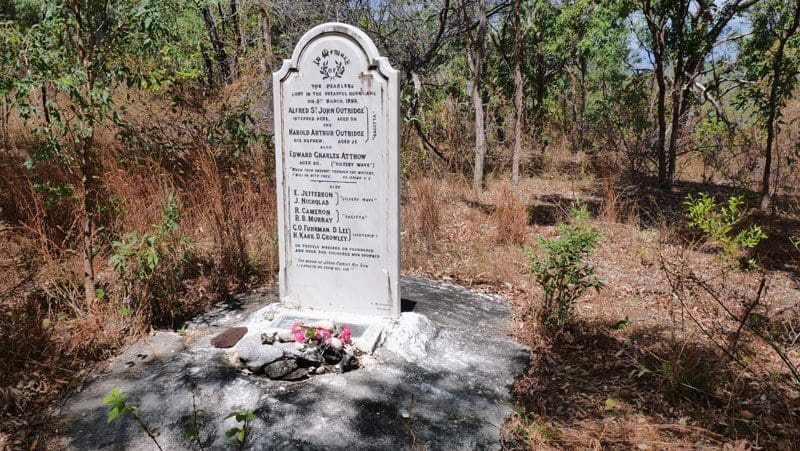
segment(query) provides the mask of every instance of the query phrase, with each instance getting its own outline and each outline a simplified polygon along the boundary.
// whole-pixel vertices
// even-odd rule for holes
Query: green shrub
[[[233,418],[240,424],[229,429],[225,432],[225,436],[229,439],[229,444],[237,449],[241,450],[246,449],[247,441],[251,433],[252,422],[255,421],[256,417],[254,413],[247,409],[240,409],[229,414],[224,418],[227,419]]]
[[[119,388],[114,387],[109,395],[103,398],[103,404],[112,406],[108,413],[107,420],[109,424],[125,414],[129,414],[135,420],[138,425],[149,437],[154,443],[159,450],[163,450],[156,438],[158,431],[154,428],[146,424],[140,417],[138,407],[127,403],[126,399],[127,393],[119,390]]]
[[[113,252],[108,262],[117,273],[123,285],[123,295],[126,301],[125,311],[130,311],[129,307],[148,306],[151,311],[147,312],[157,319],[171,320],[176,314],[171,302],[179,290],[182,273],[193,246],[188,236],[178,233],[179,223],[181,215],[181,208],[173,194],[169,194],[160,222],[140,236],[135,232],[126,233],[120,240],[112,242]]]
[[[759,242],[767,237],[760,226],[754,224],[742,229],[738,233],[734,232],[735,227],[740,224],[747,212],[740,208],[745,204],[743,195],[730,196],[726,205],[718,205],[715,197],[702,192],[696,198],[691,194],[687,195],[684,205],[690,226],[701,230],[720,247],[725,258],[739,262],[744,267],[749,268],[756,267],[755,259],[746,259],[747,250],[756,247]]]
[[[543,318],[545,322],[561,327],[570,320],[575,301],[591,288],[599,291],[604,284],[595,274],[595,268],[585,261],[593,252],[602,234],[587,224],[588,210],[584,204],[577,202],[571,208],[569,221],[559,226],[559,236],[554,238],[538,239],[538,245],[543,252],[543,256],[533,254],[531,270],[544,291]]]

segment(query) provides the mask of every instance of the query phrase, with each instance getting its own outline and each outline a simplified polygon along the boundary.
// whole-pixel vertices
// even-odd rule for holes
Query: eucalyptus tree
[[[658,124],[658,135],[656,145],[659,184],[665,188],[671,188],[675,180],[679,139],[688,120],[690,111],[700,100],[695,93],[705,74],[709,55],[721,44],[737,37],[731,35],[730,23],[761,0],[725,0],[716,2],[703,0],[637,0],[649,32],[648,49],[653,58],[653,73],[657,84],[656,117]],[[669,66],[673,75],[669,81],[666,73]],[[672,82],[667,102],[667,81]]]
[[[524,110],[524,90],[521,65],[522,53],[522,43],[526,29],[523,28],[521,17],[521,0],[514,0],[513,9],[514,43],[513,50],[514,96],[515,121],[514,128],[514,146],[512,156],[512,183],[517,184],[519,180],[519,171],[522,149],[522,133]]]
[[[28,2],[25,6],[33,21],[14,20],[3,22],[1,31],[16,57],[10,89],[14,94],[14,106],[41,142],[25,163],[30,169],[44,161],[59,165],[72,177],[80,203],[84,291],[87,307],[93,309],[96,296],[94,263],[96,216],[101,205],[102,176],[99,147],[95,140],[97,130],[122,120],[123,106],[115,101],[123,86],[150,87],[159,85],[169,74],[163,71],[157,60],[168,55],[161,43],[169,34],[168,19],[173,16],[169,3],[152,0],[49,0],[40,2]],[[53,91],[53,95],[43,96],[41,107],[35,93]]]
[[[755,114],[766,130],[766,141],[764,149],[765,162],[761,181],[761,209],[766,210],[770,207],[772,196],[772,165],[775,152],[775,139],[778,132],[783,107],[798,85],[798,74],[800,70],[800,36],[797,29],[800,24],[800,0],[767,0],[753,9],[750,15],[752,34],[741,44],[739,61],[744,67],[747,81],[740,93],[738,101],[740,106],[753,106]]]
[[[485,0],[479,0],[475,13],[478,20],[478,26],[474,36],[470,36],[470,51],[469,58],[473,76],[472,90],[471,94],[475,118],[475,150],[473,174],[473,189],[479,193],[483,188],[484,180],[484,162],[486,154],[486,143],[482,87],[485,53],[485,44],[487,29],[487,9]]]

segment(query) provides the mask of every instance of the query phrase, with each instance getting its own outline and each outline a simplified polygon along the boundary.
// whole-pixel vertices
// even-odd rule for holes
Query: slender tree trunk
[[[86,35],[86,25],[83,20],[81,9],[81,3],[73,2],[69,6],[75,19],[75,32],[78,44],[78,51],[86,81],[81,87],[81,97],[87,100],[86,104],[81,103],[77,104],[77,120],[81,122],[78,152],[81,173],[83,222],[82,233],[82,252],[84,271],[84,292],[85,302],[90,312],[94,310],[96,298],[96,287],[93,263],[94,251],[93,246],[94,216],[97,204],[96,200],[97,192],[96,183],[97,179],[96,170],[98,165],[93,142],[94,128],[90,113],[87,109],[92,109],[93,101],[89,98],[94,86],[94,79],[91,66],[92,54],[91,36]]]
[[[762,176],[762,189],[760,206],[761,210],[766,211],[770,208],[772,202],[771,183],[771,172],[776,129],[775,125],[778,114],[778,88],[782,82],[781,77],[785,48],[787,42],[796,32],[800,23],[800,0],[798,0],[795,9],[793,21],[787,31],[779,39],[779,44],[774,57],[770,90],[768,101],[768,108],[766,121],[767,137],[765,149],[765,161],[764,170]]]
[[[213,88],[214,84],[214,75],[213,64],[210,57],[209,57],[207,49],[205,45],[201,44],[200,47],[201,54],[206,71],[207,81],[209,88]]]
[[[675,66],[672,99],[672,114],[669,141],[668,144],[668,159],[667,176],[664,187],[670,189],[674,184],[676,172],[677,148],[678,140],[682,126],[682,117],[684,112],[683,83],[682,77],[683,71],[683,65],[680,59],[678,59]]]
[[[579,59],[580,71],[580,80],[579,113],[578,141],[581,147],[583,147],[585,139],[586,123],[586,107],[588,95],[587,77],[588,69],[588,65],[587,58],[582,54]]]
[[[9,108],[8,106],[10,102],[8,101],[7,94],[3,94],[0,100],[0,142],[4,147],[9,145],[8,127],[9,117]]]
[[[571,152],[573,155],[577,153],[579,145],[578,140],[579,103],[578,100],[578,77],[575,68],[569,68],[568,70],[570,81],[571,101],[569,107],[570,107],[571,123],[570,141],[572,147]],[[565,130],[567,124],[565,124]]]
[[[220,70],[223,80],[223,84],[228,84],[231,80],[231,73],[226,52],[225,51],[223,42],[220,40],[217,29],[217,26],[209,6],[205,6],[202,10],[204,20],[212,47],[214,50],[215,58],[220,68]]]
[[[413,85],[413,95],[407,114],[424,148],[430,150],[439,158],[443,161],[447,161],[443,154],[427,137],[421,127],[421,121],[417,116],[419,112],[419,105],[421,97],[422,84],[420,76],[415,72],[412,71],[408,76],[412,81]]]
[[[473,182],[473,187],[475,191],[479,192],[483,189],[484,179],[484,163],[486,152],[486,140],[485,133],[484,112],[482,94],[482,78],[486,31],[487,26],[486,7],[486,0],[479,0],[479,23],[473,47],[473,57],[474,83],[472,93],[472,99],[475,112],[475,158]]]
[[[44,117],[45,123],[49,125],[51,121],[49,112],[48,103],[48,99],[47,88],[44,82],[41,86],[41,97],[42,109]]]
[[[547,68],[543,43],[541,32],[537,31],[534,35],[533,44],[534,44],[536,65],[534,84],[534,95],[535,103],[532,114],[534,138],[539,141],[543,141],[542,137],[544,117],[544,100],[547,88],[546,83],[546,74]],[[543,154],[546,149],[546,143],[541,142],[541,151]],[[538,20],[538,17],[534,17],[534,21]]]
[[[667,178],[665,181],[665,188],[671,189],[674,183],[676,174],[677,152],[678,140],[680,136],[684,119],[685,107],[685,100],[686,101],[684,89],[688,80],[691,76],[686,73],[684,26],[683,26],[687,12],[687,3],[683,1],[677,1],[677,14],[672,20],[675,31],[677,35],[678,49],[674,64],[672,99],[672,113],[670,134],[668,146],[668,157]]]
[[[259,0],[261,33],[261,40],[263,47],[260,53],[260,62],[262,73],[267,74],[271,69],[273,57],[273,51],[271,37],[271,26],[272,24],[271,15],[267,6],[265,0]]]
[[[96,191],[95,185],[96,179],[95,162],[92,135],[82,138],[81,165],[83,192],[82,206],[83,212],[83,228],[82,232],[83,246],[84,286],[85,301],[90,310],[94,307],[96,295],[95,275],[93,265],[94,250],[93,248],[94,214],[96,210],[96,203],[95,199]]]
[[[515,114],[514,137],[514,146],[512,158],[512,183],[516,185],[519,181],[520,164],[522,149],[522,123],[524,107],[523,102],[523,85],[521,67],[522,39],[522,34],[520,15],[520,6],[521,0],[515,0],[514,5],[514,25],[515,29],[514,48],[514,96]]]
[[[234,36],[236,47],[233,63],[235,73],[237,78],[241,76],[240,60],[244,55],[245,52],[243,35],[242,33],[240,19],[240,10],[238,6],[237,0],[230,0],[229,4],[233,26]]]
[[[657,28],[651,24],[651,31],[653,39],[654,74],[656,79],[657,89],[657,96],[656,113],[658,125],[658,132],[656,144],[656,151],[658,163],[658,181],[660,185],[666,186],[667,182],[666,134],[667,127],[666,120],[666,84],[664,70],[663,52],[664,48],[664,24],[660,24]]]

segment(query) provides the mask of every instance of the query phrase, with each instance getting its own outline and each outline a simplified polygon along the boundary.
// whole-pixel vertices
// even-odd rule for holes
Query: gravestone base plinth
[[[372,353],[375,349],[383,335],[384,330],[391,325],[392,321],[384,318],[365,315],[350,314],[298,308],[281,304],[272,304],[255,313],[248,325],[248,335],[256,335],[260,337],[263,333],[282,335],[290,332],[293,325],[297,323],[308,325],[324,322],[330,322],[338,326],[345,325],[352,330],[351,341],[361,352]]]

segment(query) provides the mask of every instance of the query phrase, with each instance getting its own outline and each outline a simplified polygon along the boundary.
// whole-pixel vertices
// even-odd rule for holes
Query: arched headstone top
[[[292,71],[297,70],[300,60],[305,54],[310,45],[319,40],[329,38],[350,40],[359,48],[365,57],[369,67],[375,68],[385,77],[396,76],[397,70],[393,68],[386,57],[381,56],[376,46],[366,33],[356,27],[348,24],[336,22],[329,22],[315,26],[304,34],[298,42],[294,49],[290,59],[284,59],[282,67],[273,75],[282,80]]]

